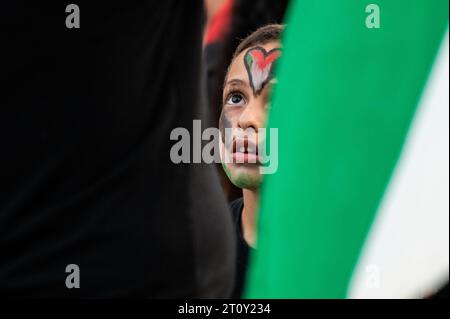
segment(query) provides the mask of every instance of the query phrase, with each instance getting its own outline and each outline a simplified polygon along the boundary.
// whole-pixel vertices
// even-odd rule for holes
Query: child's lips
[[[255,164],[259,163],[259,156],[256,154],[246,153],[238,152],[234,152],[233,155],[233,162],[236,163],[242,163]]]
[[[251,140],[247,139],[235,139],[233,142],[233,161],[239,163],[259,163],[258,148],[257,143]]]

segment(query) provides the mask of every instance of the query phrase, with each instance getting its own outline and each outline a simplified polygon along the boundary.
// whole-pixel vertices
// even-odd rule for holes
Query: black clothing
[[[0,116],[0,295],[11,297],[229,297],[233,275],[234,251],[231,222],[214,167],[195,164],[175,165],[170,158],[170,150],[175,142],[170,140],[170,132],[177,127],[192,128],[192,119],[203,119],[202,126],[206,126],[205,101],[200,99],[200,71],[202,20],[202,0],[167,1],[76,2],[80,9],[80,29],[68,29],[65,23],[67,2],[5,2],[0,11],[2,57],[0,61],[1,93]],[[69,263],[80,266],[80,289],[67,289],[65,268]]]
[[[242,213],[244,205],[243,202],[243,198],[241,197],[230,203],[230,207],[233,217],[237,239],[236,244],[236,251],[237,255],[236,260],[236,271],[233,291],[231,297],[237,299],[243,297],[245,282],[249,260],[249,255],[251,254],[252,248],[248,245],[243,236],[242,227]]]

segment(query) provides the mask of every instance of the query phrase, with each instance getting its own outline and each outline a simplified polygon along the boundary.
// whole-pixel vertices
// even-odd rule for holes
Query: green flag
[[[428,79],[448,25],[448,0],[380,0],[371,2],[356,0],[334,0],[310,1],[296,0],[290,9],[284,41],[284,52],[280,62],[269,127],[278,129],[279,168],[275,174],[266,176],[262,192],[258,248],[252,258],[246,296],[252,298],[343,298],[351,296],[350,289],[357,273],[364,277],[364,271],[357,271],[369,237],[387,200],[392,176],[396,176],[397,164],[408,136],[412,122],[416,121],[415,115]],[[435,215],[447,217],[447,226],[440,230],[446,237],[443,244],[447,250],[439,255],[440,270],[448,279],[448,195],[438,194],[429,201],[437,205],[431,211],[419,210],[411,216]],[[383,256],[366,270],[373,280],[374,293],[365,296],[385,296],[390,284],[384,274],[394,272],[393,268],[382,261],[390,257]],[[399,239],[402,229],[395,229],[392,238],[393,247],[403,247]],[[448,167],[446,177],[432,173],[424,175],[436,177],[448,191]],[[409,216],[402,208],[397,207],[394,213],[400,216]],[[432,150],[442,150],[442,144],[437,144]],[[448,165],[448,145],[444,162]],[[448,121],[441,126],[448,132]],[[448,116],[448,91],[447,105],[443,111]],[[441,143],[442,139],[431,139],[435,143]],[[389,297],[406,296],[408,292]],[[448,82],[448,63],[446,76]]]

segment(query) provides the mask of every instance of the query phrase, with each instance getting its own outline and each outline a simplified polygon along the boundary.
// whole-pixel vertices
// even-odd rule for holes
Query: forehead
[[[246,49],[237,56],[232,62],[229,69],[227,79],[236,79],[247,80],[248,77],[247,74],[246,68],[244,62],[244,58],[247,51],[257,46],[260,47],[264,48],[267,52],[273,49],[281,47],[279,42],[275,41],[274,42],[270,42],[263,45],[258,45],[250,47]]]

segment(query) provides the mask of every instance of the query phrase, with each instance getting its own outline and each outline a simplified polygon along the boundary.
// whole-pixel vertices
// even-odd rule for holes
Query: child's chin
[[[256,172],[252,170],[253,171],[247,172],[237,172],[232,181],[234,185],[240,188],[252,189],[256,189],[260,187],[262,179],[258,169]]]

